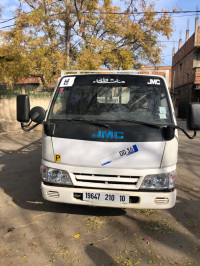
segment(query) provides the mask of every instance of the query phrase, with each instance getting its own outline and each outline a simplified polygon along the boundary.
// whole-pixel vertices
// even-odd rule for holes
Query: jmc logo
[[[150,79],[149,82],[146,83],[149,85],[160,85],[160,80],[158,79]]]
[[[97,135],[93,134],[92,133],[92,138],[99,138],[114,139],[124,139],[124,132],[114,131],[107,131],[109,132],[103,131],[98,131]]]

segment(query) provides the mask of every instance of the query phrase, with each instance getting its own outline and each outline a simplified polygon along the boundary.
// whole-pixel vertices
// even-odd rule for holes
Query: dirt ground
[[[178,193],[176,204],[174,208],[167,210],[145,210],[102,208],[61,204],[44,201],[41,195],[40,186],[40,175],[39,171],[41,156],[41,132],[35,132],[25,133],[19,131],[0,134],[0,208],[0,265],[98,265],[170,265],[200,265],[200,160],[200,132],[195,140],[189,140],[180,131],[180,138],[177,187]]]

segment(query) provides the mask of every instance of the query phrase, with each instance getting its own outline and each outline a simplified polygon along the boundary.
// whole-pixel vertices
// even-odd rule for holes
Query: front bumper
[[[130,196],[130,200],[128,204],[121,204],[105,203],[93,202],[83,201],[81,195],[85,192],[89,192],[98,193],[102,192],[111,193],[121,193],[121,191],[96,189],[87,188],[65,187],[51,186],[45,185],[42,181],[41,187],[43,198],[49,201],[64,203],[73,204],[84,205],[95,206],[108,207],[123,208],[146,209],[166,209],[171,208],[175,205],[176,197],[176,190],[169,192],[151,192],[147,191],[143,192],[137,191],[123,191],[123,194],[127,194]]]

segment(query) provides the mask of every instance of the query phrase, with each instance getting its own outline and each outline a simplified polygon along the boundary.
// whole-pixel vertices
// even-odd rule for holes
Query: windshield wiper
[[[162,124],[164,125],[154,124],[148,123],[136,120],[129,120],[125,119],[121,119],[119,120],[114,120],[117,122],[127,122],[129,123],[142,125],[155,128],[160,129],[162,127],[167,126],[167,123],[166,125]]]
[[[174,130],[177,129],[181,130],[189,139],[194,139],[196,136],[196,131],[194,131],[193,136],[191,136],[182,128],[177,125],[169,124],[152,124],[135,120],[130,120],[123,119],[119,120],[115,120],[118,122],[127,122],[131,123],[138,124],[142,125],[159,129],[163,128],[165,133],[165,137],[167,140],[171,140],[174,135]]]
[[[110,126],[108,125],[103,123],[97,122],[93,120],[88,120],[80,118],[73,118],[71,119],[66,119],[66,121],[74,121],[83,123],[92,125],[102,127],[108,128]]]

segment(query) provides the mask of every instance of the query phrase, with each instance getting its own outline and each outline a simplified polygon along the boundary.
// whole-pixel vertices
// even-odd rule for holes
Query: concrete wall
[[[20,130],[21,128],[21,126],[19,122],[17,122],[16,117],[16,98],[12,98],[10,99],[0,99],[0,132],[9,131]],[[50,98],[38,98],[34,99],[30,99],[30,105],[32,109],[35,106],[40,106],[44,108],[46,110],[48,107],[50,100]],[[41,127],[36,127],[36,129],[41,129]]]

